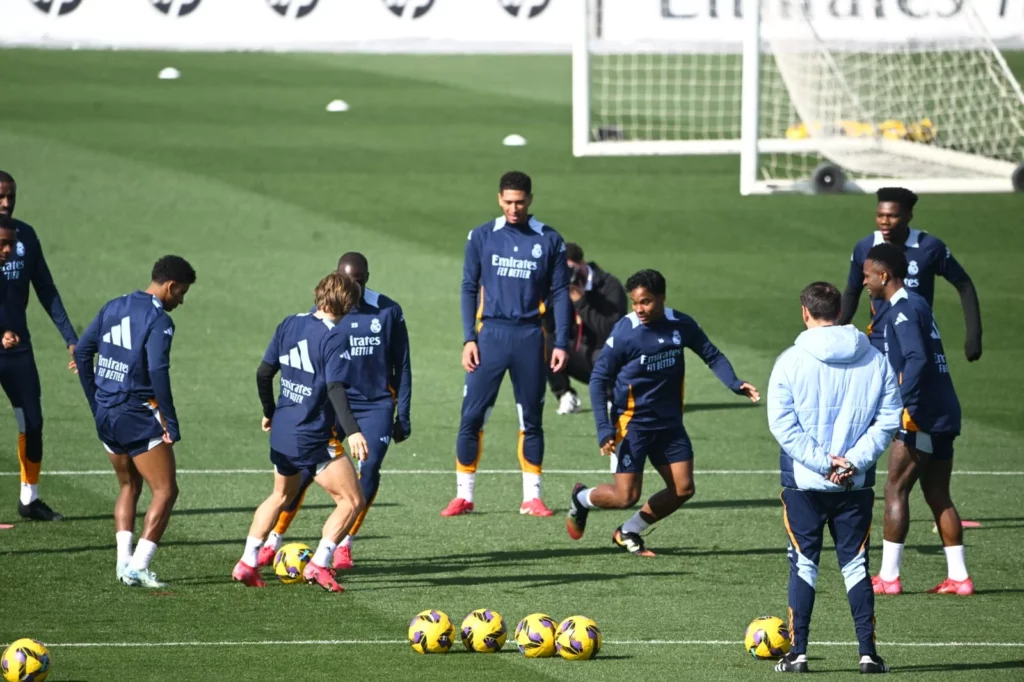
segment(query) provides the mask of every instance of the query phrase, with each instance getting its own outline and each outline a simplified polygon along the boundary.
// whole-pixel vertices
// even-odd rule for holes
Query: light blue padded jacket
[[[767,415],[771,432],[781,446],[780,464],[783,487],[805,490],[840,491],[846,489],[827,481],[830,466],[829,455],[845,457],[857,470],[851,488],[866,488],[874,485],[876,462],[887,448],[899,426],[903,407],[897,378],[884,355],[872,347],[867,337],[852,325],[811,328],[800,334],[793,345],[779,356],[772,371],[767,392]]]

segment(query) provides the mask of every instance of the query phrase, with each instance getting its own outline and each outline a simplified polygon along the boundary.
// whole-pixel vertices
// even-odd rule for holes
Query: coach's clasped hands
[[[12,349],[18,345],[20,341],[18,335],[11,331],[6,331],[2,337],[2,347],[6,350]]]
[[[856,469],[846,458],[829,455],[831,466],[830,472],[827,479],[834,484],[847,487],[851,486],[854,475],[858,472]]]

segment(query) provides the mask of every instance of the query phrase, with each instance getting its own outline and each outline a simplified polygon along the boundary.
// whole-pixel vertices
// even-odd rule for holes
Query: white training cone
[[[527,141],[523,136],[516,134],[510,134],[504,138],[503,143],[506,146],[522,146],[526,145]]]
[[[175,68],[171,67],[166,67],[160,71],[158,77],[162,80],[174,80],[180,78],[180,71]]]
[[[328,104],[326,108],[327,112],[343,112],[348,111],[350,107],[349,107],[348,103],[343,100],[335,99]]]

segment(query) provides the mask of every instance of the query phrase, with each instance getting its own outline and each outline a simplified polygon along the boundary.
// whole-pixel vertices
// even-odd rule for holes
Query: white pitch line
[[[274,469],[237,468],[235,469],[178,469],[177,473],[183,475],[265,475],[272,473]],[[701,475],[780,475],[780,470],[760,469],[696,469],[695,473]],[[447,469],[383,469],[380,474],[387,475],[452,475],[455,470]],[[66,470],[44,471],[43,476],[90,476],[113,475],[112,469],[93,469],[91,470]],[[1024,476],[1024,471],[953,470],[952,475],[987,476]],[[610,473],[606,469],[545,469],[543,473],[554,475],[596,475]],[[504,470],[481,470],[475,473],[481,475],[521,475],[521,469],[506,469]],[[0,471],[0,477],[11,477],[21,475],[18,471]],[[887,470],[878,470],[878,475],[887,475]]]
[[[169,647],[214,647],[310,645],[317,646],[344,646],[401,645],[408,644],[407,640],[353,640],[273,640],[251,641],[194,641],[172,642],[87,642],[47,644],[48,647],[67,648],[146,648]],[[878,642],[879,647],[922,648],[963,647],[985,648],[1024,648],[1024,642]],[[605,645],[620,646],[741,646],[743,642],[730,640],[605,640]],[[844,647],[858,646],[858,642],[836,641],[811,642],[809,646]]]

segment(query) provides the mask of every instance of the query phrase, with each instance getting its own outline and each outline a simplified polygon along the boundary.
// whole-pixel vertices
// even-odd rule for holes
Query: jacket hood
[[[858,361],[870,348],[870,342],[866,336],[852,325],[839,326],[819,327],[806,330],[797,337],[795,345],[808,353],[821,362],[829,364],[848,364]]]

